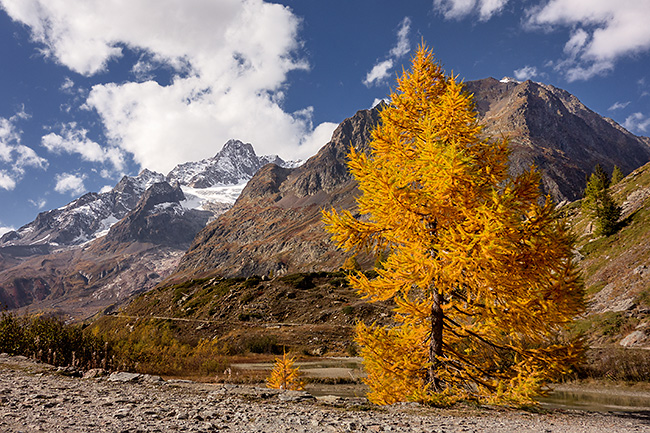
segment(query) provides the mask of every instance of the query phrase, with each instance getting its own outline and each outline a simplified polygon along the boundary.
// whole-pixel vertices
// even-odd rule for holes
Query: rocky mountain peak
[[[221,150],[214,156],[227,157],[225,156],[238,157],[243,157],[250,158],[254,156],[257,156],[254,150],[252,145],[249,143],[243,143],[242,141],[234,139],[229,139],[223,146]]]
[[[207,188],[219,185],[236,185],[245,183],[263,166],[270,162],[283,166],[285,162],[275,155],[269,156],[258,156],[250,143],[246,143],[232,139],[225,143],[223,147],[214,157],[195,162],[191,162],[178,165],[165,178],[170,182],[177,181],[181,184],[195,188]]]
[[[624,173],[628,173],[650,160],[650,138],[635,136],[611,120],[602,117],[585,106],[578,98],[566,91],[553,86],[528,80],[523,82],[488,78],[465,83],[466,90],[473,94],[480,120],[485,126],[485,132],[495,137],[506,137],[510,140],[511,156],[511,171],[515,174],[535,164],[542,172],[542,185],[545,193],[549,193],[558,201],[575,200],[581,197],[586,177],[597,163],[610,172],[616,164]]]
[[[343,121],[333,132],[331,141],[327,144],[313,157],[307,161],[295,171],[281,187],[283,194],[294,194],[298,197],[305,197],[316,193],[320,191],[331,192],[342,184],[352,179],[347,167],[347,156],[350,151],[350,146],[354,146],[357,151],[368,152],[371,131],[378,122],[381,105],[369,110],[360,110],[353,116]]]
[[[170,185],[166,180],[152,184],[142,196],[137,206],[121,220],[111,227],[103,243],[109,248],[122,244],[132,242],[144,242],[159,245],[167,245],[175,247],[187,247],[195,235],[207,222],[212,215],[211,212],[184,208],[180,203],[185,200],[185,196],[179,184]]]
[[[234,206],[198,234],[179,266],[178,271],[185,274],[211,272],[227,276],[244,276],[339,269],[347,255],[335,247],[323,227],[320,210],[334,207],[355,212],[355,199],[359,192],[347,168],[347,156],[351,146],[364,153],[369,150],[370,133],[380,119],[380,106],[372,110],[363,110],[343,121],[335,131],[330,142],[301,166],[292,170],[261,170],[251,180]],[[511,170],[515,175],[535,164],[542,172],[543,189],[557,201],[580,198],[587,175],[598,162],[610,171],[615,163],[627,173],[650,160],[650,147],[648,141],[613,125],[586,107],[574,96],[563,90],[531,81],[487,79],[465,83],[466,91],[473,94],[480,121],[491,136],[509,138]]]
[[[159,204],[179,202],[183,201],[185,197],[179,183],[175,183],[172,185],[165,181],[155,183],[150,187],[147,190],[143,195],[137,207],[148,210],[152,209]]]

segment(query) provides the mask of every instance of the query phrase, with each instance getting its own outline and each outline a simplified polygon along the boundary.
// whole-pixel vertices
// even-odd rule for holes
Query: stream
[[[629,387],[603,388],[592,385],[586,386],[555,384],[550,386],[552,390],[548,396],[539,399],[542,407],[550,409],[568,409],[604,412],[650,412],[650,391],[638,391]],[[324,379],[357,381],[365,376],[361,358],[341,357],[339,358],[326,358],[315,361],[297,362],[293,365],[298,367],[306,378]],[[335,384],[309,383],[306,387],[307,391],[316,396],[330,395],[342,397],[363,397],[368,389],[366,385],[359,383],[345,383]],[[231,365],[233,368],[244,370],[271,370],[274,363],[243,363]]]

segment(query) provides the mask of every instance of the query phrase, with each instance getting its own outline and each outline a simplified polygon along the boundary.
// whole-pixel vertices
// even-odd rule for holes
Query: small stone
[[[333,405],[342,404],[344,401],[344,399],[338,396],[330,395],[326,395],[324,396],[320,396],[316,397],[316,400],[320,403],[326,404],[329,405]]]
[[[126,408],[121,408],[123,409],[118,409],[113,415],[114,417],[119,419],[127,417],[130,413],[130,409]]]
[[[143,374],[141,378],[142,382],[156,384],[161,384],[165,382],[162,378],[162,377],[155,375]]]
[[[101,377],[105,376],[109,373],[106,370],[98,368],[94,368],[96,369],[91,369],[85,372],[82,377],[85,379],[89,379]]]
[[[286,391],[278,395],[279,400],[289,402],[295,402],[311,400],[316,400],[314,396],[305,391],[293,391],[289,390],[291,391]]]
[[[108,381],[117,382],[136,382],[141,379],[142,375],[137,373],[121,372],[115,372],[108,377]]]

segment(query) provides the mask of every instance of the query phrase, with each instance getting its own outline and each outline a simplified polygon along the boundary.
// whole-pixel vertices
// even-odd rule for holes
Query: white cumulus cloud
[[[647,133],[650,129],[650,116],[647,116],[640,112],[636,112],[627,117],[623,124],[624,127],[630,131],[636,133]]]
[[[604,75],[614,69],[617,62],[624,57],[650,51],[650,26],[647,21],[650,16],[650,0],[534,0],[520,3],[512,2],[513,6],[525,9],[525,28],[532,30],[542,29],[549,32],[562,28],[570,28],[570,36],[563,48],[564,57],[550,64],[570,81],[586,80],[598,75]],[[448,19],[459,19],[478,15],[479,21],[486,21],[502,11],[509,2],[508,0],[433,0],[433,7]]]
[[[28,202],[38,209],[40,210],[41,209],[45,208],[45,207],[47,203],[46,199],[40,198],[36,200],[30,199],[28,199]]]
[[[538,71],[536,67],[527,65],[527,66],[521,68],[514,71],[514,75],[517,80],[521,81],[525,81],[533,78],[537,76],[538,76]]]
[[[528,9],[528,24],[533,27],[539,26],[551,29],[558,27],[568,27],[574,29],[564,48],[567,57],[555,67],[563,72],[569,81],[584,80],[607,73],[613,69],[617,60],[623,57],[650,50],[650,27],[647,22],[650,15],[650,2],[646,0],[552,0]]]
[[[124,158],[123,151],[116,147],[103,148],[101,145],[87,137],[88,130],[79,127],[74,121],[61,126],[61,134],[49,133],[41,138],[41,144],[50,152],[58,153],[79,154],[83,160],[94,162],[110,162],[116,171],[124,169]]]
[[[410,51],[410,43],[408,38],[410,31],[411,21],[409,17],[405,17],[401,22],[397,34],[397,41],[395,46],[390,50],[386,59],[377,62],[367,74],[363,81],[364,85],[368,87],[374,85],[383,83],[388,78],[389,78],[396,61],[405,55]]]
[[[375,64],[371,70],[367,74],[363,81],[366,86],[372,86],[373,84],[380,83],[384,81],[390,76],[390,72],[394,65],[394,59],[387,59]]]
[[[2,6],[13,19],[26,25],[46,56],[74,71],[90,77],[111,68],[114,60],[123,60],[125,50],[132,50],[140,58],[131,67],[135,81],[97,84],[90,90],[85,106],[99,115],[110,144],[130,153],[141,166],[165,172],[178,163],[213,156],[230,137],[253,143],[258,153],[279,153],[283,158],[308,157],[313,151],[312,141],[330,126],[313,125],[311,120],[284,111],[282,101],[289,71],[308,70],[309,66],[299,55],[301,44],[298,35],[300,20],[288,7],[259,0],[140,0],[132,3],[115,0],[79,0],[72,6],[70,0],[0,0]],[[161,83],[155,80],[157,66],[172,72],[172,78]],[[93,146],[89,144],[84,150],[90,152]],[[65,134],[57,134],[65,142]]]
[[[442,13],[448,19],[460,19],[473,14],[478,14],[479,20],[484,21],[489,20],[492,16],[501,12],[509,0],[434,0],[433,4],[435,9]]]
[[[622,102],[617,101],[608,108],[608,111],[613,111],[626,108],[631,102],[630,101]]]
[[[0,169],[0,188],[2,188],[6,190],[12,190],[14,189],[16,185],[16,181],[15,176],[13,176],[8,172],[5,170]]]
[[[7,233],[8,232],[15,230],[15,228],[8,226],[4,226],[0,225],[0,237]]]
[[[61,193],[61,194],[70,193],[71,196],[77,196],[87,191],[84,185],[84,177],[69,173],[63,173],[61,174],[57,174],[55,178],[56,183],[55,187],[55,191]]]
[[[20,111],[10,118],[4,118],[0,117],[0,188],[8,190],[14,189],[16,185],[22,178],[29,167],[43,169],[47,168],[47,161],[43,158],[37,155],[33,149],[21,143],[22,132],[17,125],[21,120],[29,117],[24,111]]]

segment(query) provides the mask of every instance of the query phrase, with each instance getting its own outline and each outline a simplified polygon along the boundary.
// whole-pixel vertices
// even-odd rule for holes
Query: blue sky
[[[85,192],[96,192],[115,185],[123,175],[136,175],[142,167],[166,173],[176,164],[213,156],[230,137],[253,143],[259,154],[277,154],[286,159],[307,158],[327,142],[337,123],[386,96],[395,78],[422,39],[433,48],[442,65],[465,80],[507,76],[538,81],[566,89],[599,114],[610,117],[636,134],[650,135],[650,6],[649,0],[463,0],[396,1],[386,0],[289,0],[273,4],[259,0],[140,0],[133,2],[114,0],[0,0],[0,233],[32,221],[39,212],[64,205]]]

